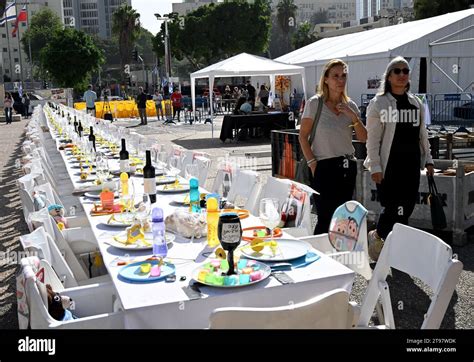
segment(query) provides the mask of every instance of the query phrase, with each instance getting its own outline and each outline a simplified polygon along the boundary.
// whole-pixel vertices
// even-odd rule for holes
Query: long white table
[[[193,242],[177,235],[167,257],[176,265],[176,282],[161,281],[150,283],[130,283],[118,277],[121,266],[114,266],[113,262],[118,258],[128,254],[139,261],[151,256],[151,250],[143,251],[126,251],[110,246],[107,242],[112,240],[113,236],[124,232],[124,229],[116,229],[105,226],[110,216],[90,216],[94,201],[81,196],[81,201],[97,241],[106,266],[121,302],[127,328],[207,328],[209,323],[209,316],[216,307],[236,306],[269,307],[301,302],[336,288],[343,288],[350,292],[354,277],[354,272],[338,262],[317,251],[321,258],[309,265],[286,272],[295,282],[283,285],[272,276],[257,284],[235,288],[220,288],[199,286],[203,298],[191,300],[182,288],[187,287],[192,279],[193,271],[206,261],[212,249],[208,249],[206,240],[197,240]],[[158,193],[156,205],[164,209],[165,215],[169,215],[177,207],[170,204],[176,195]],[[80,180],[78,168],[72,168],[65,150],[60,152],[75,188],[85,185]],[[261,224],[255,216],[241,220],[243,228]],[[130,177],[137,190],[141,190],[144,178]],[[109,160],[111,169],[118,169],[118,160]],[[52,137],[57,137],[52,130]]]

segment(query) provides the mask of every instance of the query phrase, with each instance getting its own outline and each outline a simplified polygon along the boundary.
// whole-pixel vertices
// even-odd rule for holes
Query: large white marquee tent
[[[398,55],[408,58],[412,69],[411,82],[413,92],[428,93],[474,92],[474,8],[431,18],[355,33],[320,40],[276,59],[281,62],[305,67],[306,85],[301,85],[309,96],[313,95],[324,65],[330,59],[339,58],[347,62],[349,67],[348,88],[349,95],[357,103],[361,103],[361,94],[376,94],[375,84],[383,77],[383,73],[389,60]]]

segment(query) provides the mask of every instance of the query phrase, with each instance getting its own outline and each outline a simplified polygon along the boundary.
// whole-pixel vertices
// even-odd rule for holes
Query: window
[[[19,62],[19,59],[18,58],[14,58],[14,62]]]
[[[6,38],[6,34],[2,34],[2,38]]]
[[[14,52],[18,52],[18,49],[16,48],[13,49]]]
[[[5,73],[9,73],[9,69],[5,69]]]
[[[3,52],[8,52],[8,49],[7,48],[3,48]]]

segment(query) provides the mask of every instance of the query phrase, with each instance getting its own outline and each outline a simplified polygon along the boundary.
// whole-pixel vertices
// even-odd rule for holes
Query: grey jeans
[[[139,115],[141,120],[141,124],[147,124],[147,119],[146,108],[139,108],[138,111],[139,111]]]

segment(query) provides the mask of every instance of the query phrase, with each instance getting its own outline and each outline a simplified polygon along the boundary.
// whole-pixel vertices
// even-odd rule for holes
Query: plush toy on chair
[[[58,226],[59,229],[61,230],[68,227],[67,222],[67,220],[64,215],[65,215],[65,211],[63,206],[61,205],[54,204],[49,206],[48,209],[49,214],[52,216]]]
[[[73,301],[70,297],[62,296],[58,293],[54,292],[50,284],[46,284],[47,293],[48,301],[48,311],[51,316],[56,320],[61,321],[66,321],[76,319],[76,318],[68,308],[69,308],[73,305]]]

